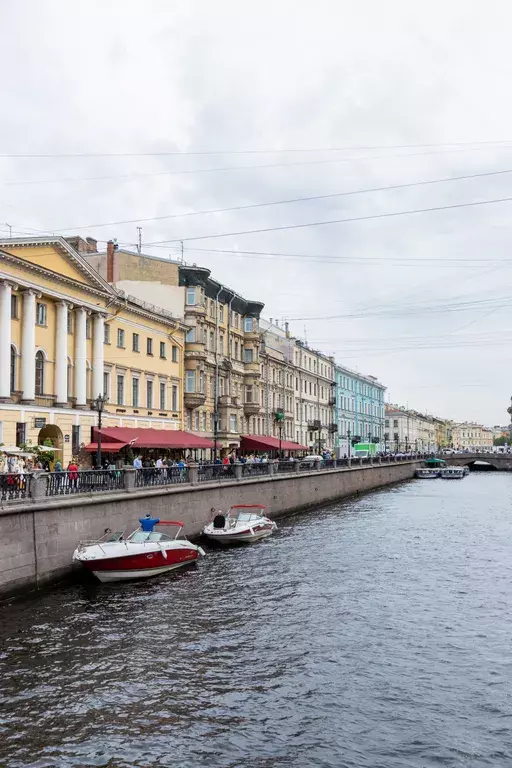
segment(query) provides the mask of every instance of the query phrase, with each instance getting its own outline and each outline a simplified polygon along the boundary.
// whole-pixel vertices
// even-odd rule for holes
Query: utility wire
[[[78,230],[117,225],[121,225],[190,217],[275,206],[327,199],[408,188],[486,177],[497,176],[512,173],[512,169],[505,169],[501,170],[463,175],[427,180],[347,191],[321,195],[307,196],[268,202],[256,203],[206,210],[172,214],[161,216],[129,219],[69,227],[63,227],[52,230],[57,232]]]

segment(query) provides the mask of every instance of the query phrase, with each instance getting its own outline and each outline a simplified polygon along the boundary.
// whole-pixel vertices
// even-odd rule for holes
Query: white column
[[[56,330],[55,353],[55,373],[54,390],[56,397],[56,404],[62,406],[67,405],[68,398],[67,385],[67,369],[68,365],[67,352],[67,333],[68,311],[68,303],[61,301],[56,304]]]
[[[75,312],[75,348],[74,371],[74,395],[76,399],[76,405],[80,407],[86,406],[86,310],[83,308],[77,308]]]
[[[21,356],[21,381],[22,401],[27,402],[32,402],[35,398],[35,334],[36,312],[36,296],[35,292],[31,290],[27,290],[23,294],[22,327]]]
[[[104,316],[100,314],[94,315],[93,340],[93,369],[92,373],[93,379],[92,397],[95,399],[99,394],[103,395],[104,352]]]
[[[0,400],[6,400],[10,399],[10,363],[11,341],[11,284],[4,282],[0,284]]]

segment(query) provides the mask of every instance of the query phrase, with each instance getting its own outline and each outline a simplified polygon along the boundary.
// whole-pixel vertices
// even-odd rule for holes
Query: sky
[[[144,252],[163,257],[182,255],[186,261],[211,268],[213,276],[247,297],[265,302],[264,317],[289,321],[292,333],[356,371],[378,377],[387,387],[388,401],[447,418],[505,425],[512,388],[511,321],[512,108],[509,96],[512,73],[509,34],[512,10],[506,2],[426,2],[318,0],[314,2],[209,0],[107,0],[0,0],[0,102],[0,236],[47,233],[88,236],[134,246],[140,225]]]

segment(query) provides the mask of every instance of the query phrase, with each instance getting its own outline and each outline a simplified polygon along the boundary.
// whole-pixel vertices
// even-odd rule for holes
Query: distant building
[[[335,417],[338,428],[337,433],[337,445],[340,454],[349,453],[348,446],[348,440],[357,440],[363,443],[373,442],[379,446],[379,450],[383,449],[385,412],[384,398],[386,387],[373,376],[360,374],[344,366],[335,364]]]
[[[472,450],[476,451],[483,450],[489,450],[493,445],[493,430],[473,422],[456,423],[453,428],[453,448],[461,450]]]

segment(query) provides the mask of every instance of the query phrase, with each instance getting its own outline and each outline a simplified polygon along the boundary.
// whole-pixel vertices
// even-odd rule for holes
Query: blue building
[[[383,449],[384,437],[385,406],[384,397],[386,387],[374,377],[369,375],[365,376],[336,363],[335,368],[335,381],[336,403],[335,407],[336,421],[338,425],[337,440],[337,446],[338,454],[342,456],[349,453],[349,439],[358,438],[362,443],[373,442],[377,444],[377,450]]]

